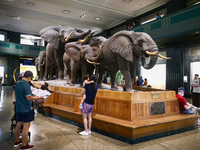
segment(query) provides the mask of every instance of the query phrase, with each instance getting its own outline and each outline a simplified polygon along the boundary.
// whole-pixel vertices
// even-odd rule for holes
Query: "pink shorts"
[[[81,112],[85,114],[92,113],[93,111],[94,105],[89,104],[84,102],[83,105],[83,109],[81,109]]]

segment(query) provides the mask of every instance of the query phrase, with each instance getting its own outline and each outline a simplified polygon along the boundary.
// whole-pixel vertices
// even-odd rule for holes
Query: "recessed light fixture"
[[[97,20],[98,20],[102,19],[99,17],[94,18]]]
[[[127,3],[128,3],[132,1],[133,0],[122,0]]]
[[[6,2],[11,2],[13,0],[6,0]]]
[[[84,13],[79,17],[82,18],[86,16],[86,13]]]
[[[27,2],[27,5],[32,6],[34,6],[36,4],[32,2]]]
[[[71,12],[68,10],[64,10],[63,13],[68,14]]]
[[[20,17],[15,17],[12,19],[20,20],[22,18]]]

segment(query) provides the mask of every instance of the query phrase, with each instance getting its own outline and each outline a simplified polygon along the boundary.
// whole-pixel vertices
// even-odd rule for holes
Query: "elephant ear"
[[[76,61],[79,61],[80,59],[80,53],[82,52],[80,52],[78,47],[70,44],[71,43],[67,44],[66,43],[65,50],[66,52],[69,57]]]
[[[53,26],[49,26],[51,27],[47,27],[43,29],[39,32],[40,36],[46,41],[54,46],[55,49],[58,49],[59,47],[59,30],[58,28],[60,27]]]
[[[127,35],[119,34],[118,33],[114,35],[108,40],[109,47],[110,45],[111,50],[113,53],[117,53],[121,55],[122,57],[128,61],[132,61],[133,59],[133,46],[131,41]]]

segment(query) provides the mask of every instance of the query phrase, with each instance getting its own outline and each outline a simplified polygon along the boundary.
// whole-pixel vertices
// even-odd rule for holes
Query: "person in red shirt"
[[[188,103],[187,101],[186,103],[186,99],[183,97],[185,93],[185,89],[183,87],[179,87],[178,90],[178,94],[176,96],[178,99],[180,109],[180,113],[187,114],[195,114],[199,115],[199,112],[198,112],[200,109],[200,108],[198,108],[194,106],[193,105]],[[198,125],[200,125],[200,120],[198,117],[197,124]]]

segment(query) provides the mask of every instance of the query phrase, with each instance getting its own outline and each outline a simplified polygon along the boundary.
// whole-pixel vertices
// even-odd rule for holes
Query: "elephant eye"
[[[138,42],[138,46],[139,44],[141,46],[143,42],[143,40],[139,40]]]
[[[139,43],[143,43],[143,40],[139,40]]]

